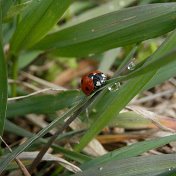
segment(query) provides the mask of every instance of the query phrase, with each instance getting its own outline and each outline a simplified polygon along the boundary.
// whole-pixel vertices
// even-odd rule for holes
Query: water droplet
[[[100,167],[99,170],[102,171],[103,169],[103,167]]]
[[[91,32],[95,32],[95,29],[91,29]]]
[[[127,68],[129,69],[127,70],[134,70],[136,65],[134,61],[134,59],[129,63]]]
[[[118,83],[114,83],[112,86],[108,87],[108,90],[112,92],[118,91],[119,90],[121,86],[120,82],[116,82]]]

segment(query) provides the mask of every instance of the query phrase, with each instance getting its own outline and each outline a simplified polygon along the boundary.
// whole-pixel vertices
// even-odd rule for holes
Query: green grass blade
[[[68,111],[63,115],[62,116],[57,118],[53,121],[46,127],[44,128],[32,137],[27,140],[21,145],[15,149],[12,153],[10,153],[5,157],[1,160],[0,161],[0,173],[8,166],[9,162],[13,160],[22,152],[26,149],[30,147],[36,140],[42,137],[46,134],[60,122],[66,118],[70,117],[75,112],[79,113],[78,112],[78,110],[80,110],[83,105],[85,106],[91,99],[92,97],[88,98],[86,98],[79,102],[79,104],[75,106]],[[95,97],[94,95],[93,99]]]
[[[141,91],[146,84],[152,77],[153,75],[156,71],[151,72],[144,74],[146,75],[139,76],[136,78],[132,79],[125,84],[117,91],[109,92],[108,90],[105,94],[101,99],[99,106],[101,106],[102,110],[100,112],[99,116],[97,116],[95,121],[90,128],[86,134],[81,138],[80,142],[75,148],[76,151],[79,151],[83,149],[91,140],[95,136],[100,132],[102,128],[106,126],[120,111],[120,110],[124,108],[127,104],[135,95]]]
[[[79,91],[75,90],[70,90],[72,91],[65,91],[54,94],[35,96],[28,97],[14,102],[9,102],[7,106],[8,106],[7,111],[7,117],[12,118],[16,116],[23,115],[31,113],[42,114],[51,114],[56,112],[57,111],[62,109],[71,107],[79,102],[83,97],[81,93]]]
[[[34,48],[39,49],[53,49],[58,54],[66,56],[81,56],[105,51],[116,47],[123,46],[143,41],[147,39],[159,36],[168,32],[172,30],[176,27],[176,3],[162,3],[160,4],[151,4],[142,6],[138,6],[110,13],[84,22],[79,24],[48,35],[37,44]]]
[[[5,120],[6,116],[7,100],[7,75],[6,64],[3,50],[2,41],[2,5],[0,1],[0,134],[2,137],[3,133]]]
[[[43,0],[41,1],[32,1],[32,3],[26,8],[26,12],[25,15],[20,22],[12,38],[11,43],[11,52],[15,54],[19,52],[19,50],[23,49],[32,45],[40,40],[58,21],[70,4],[72,0]]]
[[[70,150],[65,149],[62,147],[55,144],[51,144],[53,145],[51,147],[57,152],[62,152],[65,156],[66,157],[73,160],[78,162],[80,163],[84,163],[84,162],[89,160],[92,158],[87,156],[73,151],[68,151]],[[5,131],[11,133],[11,134],[15,134],[19,136],[26,137],[33,137],[34,135],[34,134],[26,130],[7,120],[6,119],[5,127]],[[36,141],[42,143],[40,144],[45,144],[47,143],[47,139],[41,138],[40,139]],[[58,137],[63,137],[69,134],[66,134],[68,133],[61,135]],[[57,141],[61,140],[57,138]]]
[[[160,68],[152,79],[144,88],[144,89],[148,89],[162,82],[163,82],[171,77],[172,77],[176,76],[176,61],[174,58],[172,63],[170,63],[168,62],[164,67]],[[166,53],[169,50],[176,49],[176,29],[175,29],[168,38],[167,41],[168,42],[163,43],[163,44],[160,49],[160,53],[155,53],[155,56]]]
[[[172,136],[168,136],[155,139],[149,140],[150,141],[139,142],[126,147],[124,147],[121,149],[115,150],[106,154],[102,156],[92,160],[82,165],[81,168],[86,169],[98,164],[104,163],[110,161],[115,160],[119,159],[118,160],[132,157],[136,156],[153,149],[160,147],[173,141],[176,141],[176,135],[170,135]]]
[[[93,166],[89,169],[88,169],[84,171],[73,175],[75,176],[123,176],[156,176],[156,175],[169,170],[176,167],[176,161],[175,163],[176,154],[164,154],[162,155],[144,156],[128,158],[129,159],[118,160],[114,160],[106,163]]]
[[[175,55],[176,51],[172,52],[170,56],[171,57],[166,57],[162,58],[163,54],[173,50],[175,40],[171,37],[169,37],[155,53],[154,53],[152,57],[151,55],[150,62],[146,64],[143,68],[139,68],[139,71],[137,70],[131,74],[131,80],[130,80],[125,84],[119,90],[115,92],[110,92],[106,91],[104,95],[99,100],[97,99],[98,103],[96,102],[95,101],[96,105],[95,109],[98,109],[98,113],[94,114],[96,120],[95,121],[92,125],[90,129],[83,137],[80,141],[80,143],[76,146],[76,150],[79,151],[83,149],[90,141],[95,136],[100,132],[102,128],[106,126],[120,111],[120,110],[124,108],[131,99],[138,93],[143,90],[149,81],[154,77],[158,70],[164,67],[164,63],[170,62],[174,61],[173,56]],[[172,35],[171,36],[175,35],[175,33]],[[153,62],[157,62],[157,64],[155,63]],[[135,75],[136,77],[133,76]]]
[[[86,11],[80,15],[75,17],[71,20],[70,20],[65,24],[61,26],[61,28],[65,28],[69,26],[73,26],[74,25],[91,19],[99,16],[104,15],[111,12],[119,10],[129,5],[135,1],[136,0],[127,0],[123,1],[123,4],[121,0],[110,0],[112,1],[107,1],[107,3],[105,3],[96,7],[92,8],[91,9]]]
[[[174,57],[176,50],[176,46],[175,48],[176,42],[176,30],[174,30],[171,34],[166,40],[152,56],[150,56],[145,64],[139,68],[125,76],[124,77],[112,79],[106,82],[112,82],[120,80],[127,80],[134,77],[147,72],[151,70],[158,69],[156,73],[152,79],[144,88],[144,90],[148,88],[150,88],[162,82],[171,77],[175,76],[176,72],[174,72],[176,67],[176,62],[174,58]],[[158,67],[161,67],[159,70]],[[166,72],[167,70],[167,74]]]

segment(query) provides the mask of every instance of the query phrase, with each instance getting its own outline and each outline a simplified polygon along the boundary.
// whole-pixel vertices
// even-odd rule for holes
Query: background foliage
[[[0,135],[12,148],[11,153],[5,144],[1,144],[0,172],[5,175],[19,173],[18,166],[12,161],[18,157],[26,167],[37,157],[36,151],[40,151],[43,146],[55,136],[55,143],[51,143],[48,147],[52,148],[52,154],[42,158],[46,161],[35,170],[34,175],[73,175],[93,175],[125,176],[138,175],[148,175],[153,176],[173,173],[176,166],[174,150],[174,145],[171,152],[154,152],[161,155],[146,156],[142,154],[172,142],[176,140],[174,115],[167,115],[171,118],[162,118],[151,112],[158,102],[153,99],[151,105],[139,103],[137,107],[131,107],[137,96],[137,101],[141,101],[148,93],[155,97],[155,90],[160,83],[168,86],[168,81],[172,77],[173,89],[169,91],[171,95],[175,92],[175,85],[173,81],[176,74],[176,2],[172,1],[150,0],[100,0],[96,1],[66,0],[0,0],[0,108]],[[87,97],[79,90],[81,76],[96,68],[108,74],[109,79],[104,87]],[[132,139],[136,139],[135,144],[112,147],[110,151],[103,142],[107,142],[112,137],[111,142],[120,138],[121,143],[129,143]],[[69,118],[78,118],[72,124],[65,122]],[[157,134],[162,130],[168,131],[167,136]],[[112,132],[122,127],[125,133]],[[128,104],[127,110],[132,112],[122,112]],[[59,128],[60,134],[54,135]],[[49,161],[55,161],[52,166]],[[158,126],[158,130],[151,122]],[[147,105],[151,111],[146,110]],[[145,130],[145,135],[140,131]],[[62,157],[56,154],[61,153]],[[142,134],[142,138],[138,138]]]

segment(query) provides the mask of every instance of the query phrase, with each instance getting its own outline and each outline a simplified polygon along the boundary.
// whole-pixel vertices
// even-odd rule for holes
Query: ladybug
[[[81,84],[81,88],[84,93],[88,96],[93,93],[93,92],[99,88],[103,85],[105,84],[107,78],[105,74],[99,71],[94,71],[92,72],[91,72],[82,77]]]

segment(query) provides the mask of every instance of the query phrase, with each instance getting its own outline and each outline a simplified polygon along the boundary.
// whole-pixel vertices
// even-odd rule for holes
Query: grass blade
[[[86,108],[88,103],[96,97],[95,95],[91,97],[83,99],[79,104],[75,106],[60,117],[57,118],[53,121],[46,127],[44,128],[32,137],[27,140],[21,145],[17,148],[11,153],[7,155],[6,156],[6,157],[1,160],[0,161],[0,173],[7,167],[8,163],[14,159],[22,152],[26,149],[30,147],[36,140],[42,137],[46,134],[60,122],[60,120],[62,120],[69,117],[70,115],[70,117],[66,122],[64,125],[66,125],[67,121],[71,121],[70,120],[77,117],[78,114],[79,116],[79,112],[81,113]],[[62,127],[58,129],[58,131],[64,128]],[[69,125],[68,123],[67,125]]]
[[[23,17],[16,30],[11,41],[11,50],[13,54],[15,54],[19,52],[19,50],[23,49],[32,45],[40,40],[58,21],[70,4],[72,0],[44,0],[40,1],[32,1],[32,3],[26,8],[26,12],[24,17]]]
[[[119,10],[129,5],[135,1],[136,0],[127,0],[123,1],[123,4],[121,0],[110,0],[112,1],[108,1],[108,2],[96,7],[92,8],[89,10],[88,10],[80,15],[67,22],[67,23],[62,26],[61,27],[61,28],[65,28],[69,26],[73,26],[74,25],[91,19],[108,13]]]
[[[102,156],[92,160],[86,163],[81,166],[82,169],[86,169],[98,164],[99,164],[114,160],[118,160],[132,157],[143,154],[145,152],[149,151],[149,150],[157,148],[169,143],[176,140],[176,135],[170,135],[172,136],[168,136],[160,138],[149,140],[150,141],[139,142],[126,147],[124,147],[121,149],[115,150],[106,154]]]
[[[2,41],[2,5],[0,0],[0,134],[2,137],[3,133],[5,120],[6,116],[7,100],[7,75],[6,64],[3,50]]]
[[[94,166],[89,169],[88,169],[84,171],[73,175],[76,176],[88,176],[92,175],[97,176],[123,176],[155,176],[165,171],[169,171],[170,168],[175,168],[176,166],[175,157],[176,159],[176,154],[165,154],[163,155],[146,156],[134,157],[130,158],[121,160],[115,160]]]
[[[99,116],[97,116],[95,121],[90,128],[86,134],[81,138],[80,142],[75,148],[76,151],[79,151],[83,149],[90,141],[95,136],[100,132],[102,128],[106,126],[120,111],[120,110],[124,108],[127,104],[135,95],[141,91],[147,82],[151,79],[153,75],[156,71],[154,71],[152,72],[146,73],[145,76],[139,76],[136,78],[132,79],[127,83],[122,86],[118,91],[110,92],[107,91],[103,97],[102,97],[100,102],[99,105],[102,109],[99,114]]]
[[[101,99],[97,100],[95,109],[98,109],[98,113],[96,113],[95,121],[92,125],[90,129],[83,137],[80,142],[76,147],[76,150],[79,151],[83,149],[90,141],[94,136],[100,132],[102,128],[106,126],[120,111],[120,110],[124,108],[131,99],[138,93],[144,89],[147,84],[156,74],[158,70],[164,67],[164,63],[170,62],[174,62],[173,57],[175,55],[176,51],[172,52],[169,58],[166,57],[162,58],[163,53],[167,52],[172,51],[175,46],[172,42],[176,40],[171,37],[175,35],[175,33],[171,35],[153,55],[150,59],[150,62],[146,64],[147,65],[142,68],[138,68],[140,69],[135,71],[130,75],[126,77],[132,79],[128,81],[128,82],[121,87],[119,91],[110,92],[106,91],[104,95]],[[157,62],[157,64],[155,63],[153,62]],[[133,76],[135,75],[136,77]]]
[[[71,107],[80,101],[83,97],[79,91],[73,90],[71,91],[65,91],[54,94],[43,95],[37,96],[33,96],[26,98],[13,102],[9,102],[8,104],[7,113],[7,117],[11,118],[15,116],[18,116],[27,114],[31,113],[42,114],[54,113],[59,110],[65,108]],[[47,103],[50,102],[50,104]]]
[[[79,24],[59,31],[46,36],[46,37],[37,44],[34,48],[39,49],[53,49],[58,54],[65,56],[80,56],[87,55],[91,53],[96,53],[105,51],[116,47],[123,46],[143,41],[147,39],[159,36],[168,32],[172,30],[176,27],[176,3],[162,3],[160,4],[152,4],[134,7],[110,13],[84,22]]]

